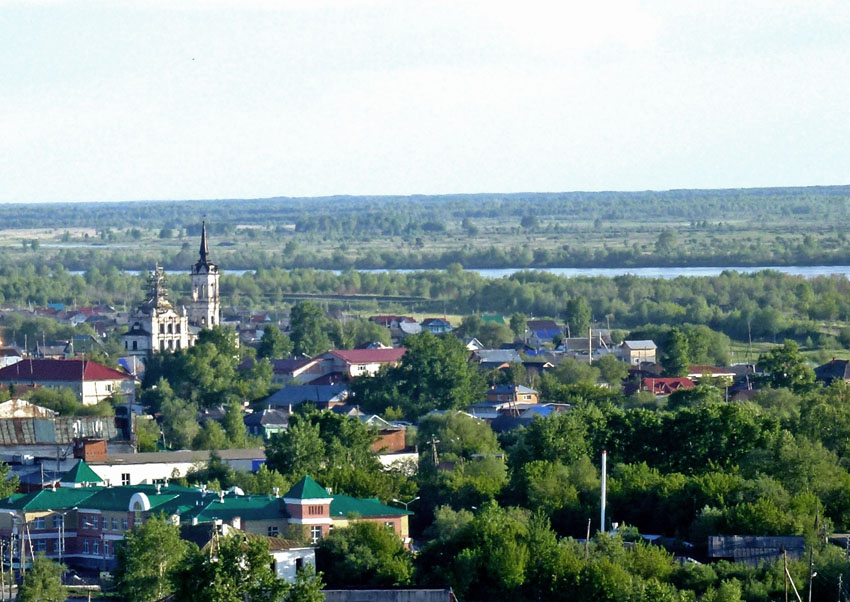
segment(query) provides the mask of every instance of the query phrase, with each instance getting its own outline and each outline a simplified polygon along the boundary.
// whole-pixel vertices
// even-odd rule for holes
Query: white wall
[[[315,555],[315,549],[311,547],[304,547],[270,552],[274,559],[275,563],[275,570],[277,577],[291,583],[295,582],[296,574],[296,559],[302,558],[305,566],[309,563],[315,567],[316,562]]]

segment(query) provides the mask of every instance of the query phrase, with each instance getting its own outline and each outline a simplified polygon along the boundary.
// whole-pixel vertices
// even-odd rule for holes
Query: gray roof
[[[327,385],[287,385],[264,400],[264,403],[274,406],[278,406],[295,405],[307,402],[310,403],[327,403],[337,401],[344,401],[348,396],[348,391],[346,386],[341,383]]]
[[[106,439],[117,439],[119,432],[111,417],[84,417],[61,417],[52,419],[38,418],[14,418],[0,419],[0,446],[32,445],[51,444],[67,445],[73,442],[75,437],[102,437]]]
[[[481,349],[474,352],[475,355],[481,363],[496,363],[500,364],[505,363],[521,363],[522,359],[519,354],[515,349]]]
[[[634,350],[653,349],[657,348],[656,344],[651,340],[627,340],[622,343],[630,349]]]
[[[289,414],[280,410],[268,409],[264,409],[259,412],[254,412],[245,416],[243,419],[245,426],[288,426],[289,420]]]
[[[109,464],[129,464],[166,463],[192,463],[209,460],[210,450],[201,451],[148,452],[123,454],[108,454],[106,461],[102,462],[91,461],[90,465]],[[265,448],[255,448],[253,449],[232,449],[215,451],[222,460],[247,460],[260,459],[265,460]]]

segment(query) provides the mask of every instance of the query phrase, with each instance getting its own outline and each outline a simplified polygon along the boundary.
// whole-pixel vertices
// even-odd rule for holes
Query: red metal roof
[[[391,348],[387,349],[366,349],[344,350],[331,350],[329,353],[341,359],[349,364],[389,363],[396,362],[400,360],[406,351],[406,348]]]
[[[695,386],[694,382],[690,379],[685,377],[660,377],[656,378],[644,378],[642,382],[642,388],[658,395],[666,395],[680,389],[689,389]]]
[[[47,359],[26,359],[0,370],[0,381],[16,381],[20,380],[35,381],[58,381],[77,382],[82,380],[89,381],[132,379],[128,374],[108,367],[93,361],[73,359],[69,360]]]

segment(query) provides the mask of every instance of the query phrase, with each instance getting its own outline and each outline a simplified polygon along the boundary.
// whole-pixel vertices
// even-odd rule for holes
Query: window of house
[[[109,557],[111,556],[109,542],[105,540],[104,539],[103,548],[104,555],[105,557]]]
[[[64,526],[64,516],[60,515],[54,515],[53,518],[53,527],[54,529],[58,529]]]
[[[99,542],[98,540],[94,540],[93,543],[93,554],[95,555],[99,555],[100,551],[100,547]]]
[[[125,349],[126,351],[129,347],[128,348],[128,343],[125,339],[124,344]]]
[[[117,519],[113,517],[111,520],[111,527],[113,531],[118,531],[118,523]]]
[[[279,530],[277,526],[269,526],[267,530],[268,532],[268,536],[271,537],[277,537],[279,533]]]
[[[36,518],[34,522],[34,528],[37,529],[45,529],[46,527],[46,518],[43,516]]]
[[[90,552],[90,547],[89,540],[84,538],[83,543],[83,554],[89,554]]]
[[[121,476],[121,480],[122,486],[129,486],[130,484],[130,473],[122,473]]]
[[[122,531],[127,531],[128,529],[128,520],[125,518],[123,518],[122,521]]]
[[[134,340],[132,343],[132,348],[133,350],[137,350],[138,348],[138,341]]]
[[[304,565],[304,558],[300,557],[295,559],[295,565],[296,571],[299,571],[303,569]]]
[[[321,538],[322,534],[321,526],[317,525],[311,527],[311,540],[314,544],[318,543],[319,539]]]
[[[46,553],[47,551],[47,540],[39,539],[41,540],[36,540],[34,547],[36,552]]]

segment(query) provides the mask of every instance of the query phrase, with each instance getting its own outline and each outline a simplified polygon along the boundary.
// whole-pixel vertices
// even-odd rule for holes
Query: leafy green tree
[[[669,255],[674,251],[678,244],[678,238],[675,231],[671,229],[664,229],[658,236],[655,245],[655,250],[658,255]]]
[[[527,315],[517,312],[510,317],[510,327],[516,337],[524,337],[527,327]]]
[[[194,403],[185,401],[176,397],[170,397],[163,400],[161,408],[162,416],[162,431],[164,435],[166,444],[172,449],[189,449],[193,441],[200,431],[200,427],[197,421],[198,408]]]
[[[722,402],[724,399],[722,392],[717,388],[707,384],[700,384],[690,389],[681,389],[672,393],[668,398],[666,409],[673,411],[683,407],[691,407],[701,403],[712,402]]]
[[[342,326],[342,337],[343,347],[348,349],[355,348],[359,348],[370,343],[377,342],[387,346],[392,345],[392,338],[389,329],[381,325],[366,319],[355,319],[346,321]]]
[[[428,445],[432,437],[438,440],[437,447],[439,457],[447,461],[454,461],[460,459],[470,459],[475,455],[490,455],[500,453],[501,449],[495,434],[485,421],[471,417],[461,412],[447,412],[443,414],[434,414],[425,416],[419,423],[417,431],[417,445],[424,454],[430,453]]]
[[[295,581],[285,594],[281,602],[324,602],[325,596],[322,592],[324,585],[322,577],[323,573],[316,573],[315,569],[312,564],[308,563],[305,567],[297,571]]]
[[[206,421],[193,441],[193,449],[221,450],[230,448],[230,442],[226,432],[218,422],[210,419]]]
[[[296,476],[309,474],[317,475],[321,469],[325,447],[319,424],[312,422],[297,415],[292,415],[288,427],[285,431],[273,434],[266,446],[266,454],[269,466],[284,475]]]
[[[175,591],[178,583],[178,574],[180,567],[190,550],[190,545],[180,537],[179,527],[173,524],[164,516],[154,516],[125,534],[125,538],[116,548],[117,564],[115,579],[118,590],[123,598],[131,602],[151,602],[162,599]]]
[[[473,315],[464,316],[459,327],[456,329],[455,334],[460,337],[465,339],[472,338],[478,338],[480,332],[484,325],[484,322],[480,315],[476,314],[471,314]]]
[[[157,422],[151,416],[136,416],[135,421],[136,441],[139,452],[153,452],[157,451],[160,438],[160,428]]]
[[[564,385],[583,384],[595,384],[600,376],[600,372],[597,367],[589,364],[585,361],[569,357],[565,357],[558,365],[555,369],[544,375],[543,382],[549,377]]]
[[[31,567],[27,571],[18,589],[17,600],[21,602],[63,602],[67,597],[66,589],[62,586],[61,577],[64,571],[63,566],[52,561],[40,553],[34,560]]]
[[[758,362],[759,367],[768,375],[768,381],[771,387],[776,388],[782,387],[797,391],[805,389],[814,383],[815,379],[813,368],[809,367],[796,342],[787,339],[782,346],[773,349],[760,356]]]
[[[291,337],[294,347],[294,352],[299,355],[314,356],[331,348],[331,341],[327,334],[327,318],[319,305],[310,301],[302,301],[295,304],[291,309],[290,318]]]
[[[239,533],[224,537],[220,537],[204,551],[190,553],[178,574],[175,599],[180,602],[262,602],[281,599],[289,588],[287,583],[278,579],[269,562],[268,544],[262,538],[250,537]]]
[[[448,499],[457,506],[477,506],[494,499],[500,493],[507,483],[507,469],[504,461],[494,456],[487,456],[469,461],[459,461],[449,473],[440,473],[442,489],[448,493]]]
[[[403,586],[411,583],[414,569],[412,557],[394,531],[376,523],[364,521],[353,521],[348,527],[335,529],[326,537],[322,539],[316,551],[317,564],[326,576],[329,586],[352,586],[361,585],[384,586]]]
[[[241,405],[237,401],[232,401],[227,404],[223,421],[223,426],[232,448],[245,448],[249,443],[249,438],[243,418],[243,413]]]
[[[661,353],[661,361],[663,368],[663,374],[666,376],[684,376],[687,372],[688,368],[691,363],[689,352],[689,344],[687,336],[680,328],[673,328],[667,335],[662,346]]]
[[[380,414],[389,407],[399,406],[407,418],[415,418],[435,409],[458,409],[483,399],[486,389],[484,378],[473,364],[468,363],[468,352],[462,342],[453,336],[435,336],[429,332],[407,337],[405,343],[407,350],[398,366],[385,369],[372,378],[358,378],[352,385],[353,396],[361,406]]]
[[[504,324],[490,322],[483,324],[478,333],[477,339],[487,348],[499,348],[502,344],[511,342],[515,339],[513,333],[509,327]]]
[[[566,323],[568,327],[570,336],[577,337],[586,336],[588,329],[591,324],[591,311],[584,297],[574,297],[567,301],[564,314]]]
[[[293,344],[289,337],[281,333],[278,327],[274,325],[266,325],[257,350],[257,358],[279,359],[290,356],[293,350]]]
[[[629,366],[624,362],[617,360],[614,355],[609,354],[603,356],[594,362],[594,365],[600,374],[600,380],[613,386],[617,387],[629,375]]]

